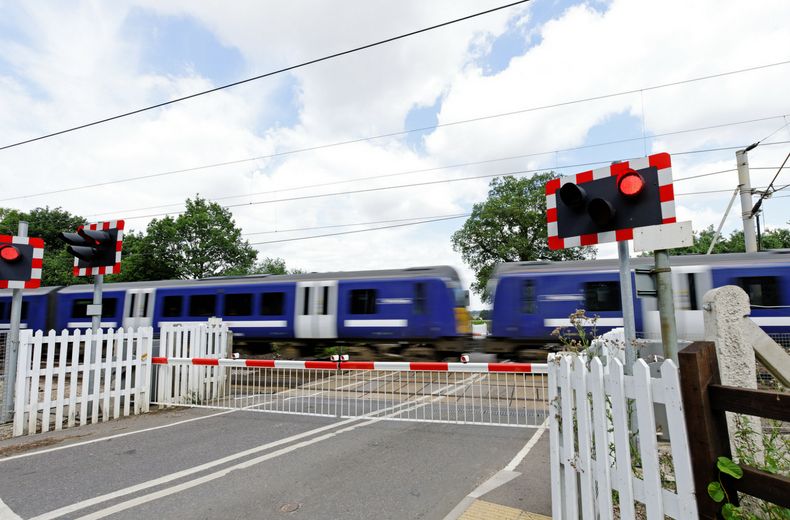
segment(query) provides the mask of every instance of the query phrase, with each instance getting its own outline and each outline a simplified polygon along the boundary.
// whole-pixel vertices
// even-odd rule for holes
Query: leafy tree
[[[57,235],[61,232],[72,232],[87,221],[84,218],[70,213],[60,208],[54,208],[44,207],[25,212],[13,209],[0,209],[0,234],[17,234],[19,221],[28,221],[28,235],[32,237],[39,237],[45,240],[45,251],[42,270],[42,285],[46,286],[85,283],[89,281],[86,277],[73,277],[72,270],[74,257],[66,252],[66,244],[59,239]]]
[[[671,254],[675,255],[698,254],[706,254],[715,234],[714,226],[711,226],[698,232],[694,232],[694,245],[684,248],[672,249]],[[776,249],[783,249],[790,248],[790,229],[780,228],[766,231],[761,234],[761,250]],[[742,229],[733,232],[728,236],[722,235],[717,241],[712,253],[737,253],[745,251],[745,243]]]
[[[151,221],[148,226],[146,235],[135,244],[140,275],[150,279],[174,278],[193,279],[250,271],[255,261],[258,252],[241,238],[241,231],[235,224],[231,212],[217,204],[196,196],[194,200],[187,199],[185,212],[176,218],[168,217]]]
[[[256,263],[245,272],[239,274],[247,274],[251,275],[256,274],[273,274],[277,275],[292,274],[299,274],[305,271],[298,269],[287,269],[285,260],[279,257],[273,258],[267,257]]]
[[[589,247],[575,248],[553,251],[548,248],[547,237],[545,184],[555,176],[551,173],[543,173],[527,178],[504,177],[491,180],[487,201],[474,205],[471,215],[460,229],[452,235],[453,250],[461,253],[463,259],[475,272],[476,277],[471,287],[486,301],[491,301],[486,286],[496,263],[501,262],[540,260],[576,260],[595,257],[595,249]]]

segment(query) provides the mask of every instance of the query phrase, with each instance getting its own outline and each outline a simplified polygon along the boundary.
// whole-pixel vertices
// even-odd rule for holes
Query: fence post
[[[712,342],[695,342],[679,352],[680,378],[684,412],[688,436],[698,512],[701,519],[716,519],[721,506],[709,497],[706,490],[709,483],[718,480],[716,461],[719,456],[731,457],[729,441],[721,436],[721,432],[727,432],[727,426],[724,414],[714,413],[710,405],[708,385],[719,384],[719,367],[717,361],[715,347]],[[731,501],[737,505],[737,492],[725,479],[724,484]]]
[[[749,296],[741,288],[734,286],[724,286],[707,292],[704,297],[704,312],[705,340],[714,342],[720,377],[722,384],[743,388],[756,389],[756,365],[754,349],[747,334],[750,310]],[[762,427],[758,418],[743,416],[744,421],[748,423],[753,432],[750,444],[754,446],[758,460],[762,459],[761,438]],[[727,413],[727,420],[731,451],[735,451],[736,428],[734,415]]]

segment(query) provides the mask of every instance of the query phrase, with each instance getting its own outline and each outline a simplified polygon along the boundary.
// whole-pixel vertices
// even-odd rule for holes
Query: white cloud
[[[603,13],[582,4],[559,13],[542,27],[531,24],[530,7],[504,11],[297,71],[290,76],[298,92],[294,126],[264,128],[285,78],[264,80],[116,122],[0,152],[0,198],[251,157],[402,130],[410,110],[440,101],[439,122],[443,123],[653,85],[786,59],[790,35],[782,23],[790,14],[790,5],[781,0],[767,0],[748,7],[736,1],[664,2],[614,0]],[[363,44],[486,8],[478,2],[361,1],[341,5],[317,1],[284,3],[157,2],[146,1],[107,5],[87,2],[75,5],[25,4],[12,13],[25,38],[0,40],[0,123],[6,143],[214,86],[198,70],[157,76],[142,63],[146,41],[124,30],[124,21],[133,7],[168,15],[186,16],[207,27],[222,44],[238,50],[250,75]],[[584,145],[593,128],[609,138],[635,137],[605,126],[617,114],[645,115],[645,131],[653,134],[790,112],[785,93],[790,67],[785,66],[697,83],[437,129],[425,137],[425,154],[415,152],[401,136],[81,191],[2,203],[26,209],[47,203],[86,215],[177,202],[196,193],[211,197],[260,192],[228,203],[264,200],[541,167],[616,158],[634,149],[611,147],[613,158],[596,149],[297,191],[275,192],[288,188]],[[253,205],[232,210],[245,232],[458,213],[486,197],[487,179],[335,197]],[[463,267],[459,256],[451,251],[449,236],[462,222],[455,222],[261,246],[262,256],[282,256],[292,265],[311,270],[362,269],[445,263]],[[679,151],[750,143],[779,128],[782,119],[648,140],[648,151]],[[486,75],[478,60],[506,29],[512,17],[542,40],[495,75]],[[700,227],[718,224],[729,194],[678,198],[678,214]],[[675,155],[674,176],[685,177],[734,167],[734,153]],[[678,182],[676,193],[735,188],[737,175],[733,172]],[[753,167],[779,166],[787,147],[761,146],[750,155]],[[769,200],[765,207],[773,226],[790,219],[786,206]],[[753,170],[753,186],[767,185],[774,171]],[[725,228],[726,233],[739,225],[737,201]],[[161,208],[129,213],[131,217],[162,212]],[[143,228],[148,218],[130,220],[133,228]],[[771,139],[790,140],[787,128]],[[611,256],[615,248],[606,245],[600,256]]]

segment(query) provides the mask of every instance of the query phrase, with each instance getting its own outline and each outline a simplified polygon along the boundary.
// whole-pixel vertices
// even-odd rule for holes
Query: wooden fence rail
[[[721,507],[704,492],[710,482],[717,481],[719,477],[716,462],[719,456],[731,457],[730,443],[725,412],[732,412],[790,422],[790,394],[786,393],[737,388],[721,385],[714,342],[696,342],[679,352],[681,384],[686,421],[690,442],[692,464],[696,489],[701,490],[697,495],[697,505],[700,519],[715,519]],[[722,481],[729,497],[733,503],[737,503],[737,491],[786,507],[790,508],[790,479],[741,464],[744,473],[742,479],[734,479],[724,475]]]

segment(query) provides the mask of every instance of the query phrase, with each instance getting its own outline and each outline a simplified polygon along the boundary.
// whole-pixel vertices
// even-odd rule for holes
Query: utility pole
[[[742,150],[736,151],[736,158],[738,173],[743,226],[744,234],[745,249],[747,253],[753,252],[757,252],[757,241],[753,219],[753,214],[752,189],[750,179],[748,160],[748,152],[756,147],[759,143],[755,143]]]
[[[10,319],[10,329],[6,345],[4,393],[4,397],[0,414],[0,424],[8,422],[12,419],[18,359],[20,327],[23,293],[23,289],[13,289]],[[28,233],[28,222],[20,221],[18,225],[18,237],[27,237]]]

